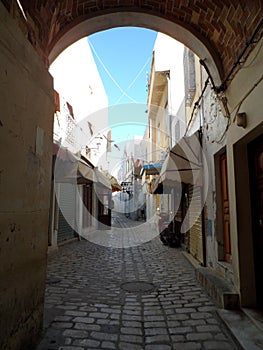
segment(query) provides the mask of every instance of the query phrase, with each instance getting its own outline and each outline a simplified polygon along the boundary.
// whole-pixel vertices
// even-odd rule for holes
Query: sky
[[[112,147],[112,152],[108,153],[109,159],[112,155],[115,166],[118,158],[122,158],[126,140],[132,140],[134,135],[143,136],[148,122],[147,117],[147,85],[151,67],[153,50],[158,32],[144,28],[132,27],[122,27],[99,32],[82,39],[67,48],[51,65],[50,71],[54,78],[54,87],[73,107],[75,118],[77,122],[88,118],[93,127],[94,133],[101,132],[108,126],[111,130],[111,138],[119,148]],[[99,111],[105,111],[107,105],[107,126],[97,122]],[[95,66],[96,66],[102,83],[98,82]],[[100,93],[104,87],[105,94]],[[95,130],[96,124],[100,130]]]
[[[121,103],[146,103],[147,99],[147,76],[150,72],[152,54],[157,32],[147,29],[135,27],[122,27],[96,33],[88,37],[89,43],[109,100],[109,106]]]
[[[159,54],[155,56],[155,64],[165,62],[170,57],[174,66],[181,66],[177,61],[178,51],[173,54],[171,42],[166,42],[160,33],[144,28],[132,27],[121,27],[95,33],[78,41],[66,49],[50,67],[50,72],[54,77],[55,89],[71,103],[75,114],[75,118],[89,120],[95,133],[101,132],[109,127],[111,131],[111,139],[120,147],[116,148],[112,147],[112,151],[107,155],[113,158],[113,163],[122,158],[126,141],[132,141],[134,135],[143,137],[148,122],[147,105],[147,98],[148,94],[147,87],[151,69],[153,51],[157,44]],[[103,125],[97,121],[98,116],[97,112],[107,110],[107,119],[104,118],[107,125]],[[166,51],[159,44],[165,44],[171,54],[163,60],[161,56],[162,51],[166,55]],[[158,70],[166,70],[170,68],[160,66]],[[97,78],[97,70],[100,76],[101,82]],[[96,124],[100,130],[94,130]],[[178,95],[178,89],[173,88]],[[180,80],[177,75],[176,81]],[[103,94],[101,89],[106,90]]]
[[[108,121],[112,128],[112,136],[116,142],[121,142],[124,138],[132,138],[132,134],[143,135],[147,122],[147,113],[145,113],[147,106],[147,83],[150,72],[153,49],[157,34],[157,32],[148,29],[135,27],[123,27],[99,32],[92,35],[87,38],[107,95],[108,96],[109,110]],[[125,129],[124,125],[117,127],[119,123],[123,123],[128,121],[133,122]]]

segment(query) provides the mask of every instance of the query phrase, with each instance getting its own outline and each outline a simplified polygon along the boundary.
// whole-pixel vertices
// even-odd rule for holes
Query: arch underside
[[[84,20],[74,26],[65,32],[51,48],[49,54],[49,62],[52,63],[57,56],[65,49],[76,41],[84,37],[98,32],[116,27],[131,26],[145,28],[161,32],[170,36],[179,41],[189,48],[203,60],[205,61],[213,78],[216,85],[220,85],[223,74],[223,68],[219,56],[211,46],[207,40],[205,44],[199,37],[198,33],[194,34],[183,26],[163,18],[151,14],[121,11],[123,12],[118,12],[106,14]]]
[[[253,44],[257,42],[263,34],[262,24],[263,12],[263,2],[259,0],[230,0],[159,0],[72,0],[68,1],[40,0],[20,0],[24,14],[17,7],[16,11],[20,12],[20,18],[14,17],[24,28],[30,40],[50,63],[67,47],[79,39],[99,31],[124,26],[138,26],[162,32],[178,40],[190,49],[204,61],[213,79],[216,86],[220,86],[231,70],[240,54],[244,49],[257,28],[257,34],[253,39]],[[14,6],[19,6],[16,1],[1,0],[10,12],[14,12]],[[253,48],[251,44],[245,55],[249,55]],[[238,64],[235,68],[235,72],[239,69]],[[26,19],[27,23],[21,24]]]

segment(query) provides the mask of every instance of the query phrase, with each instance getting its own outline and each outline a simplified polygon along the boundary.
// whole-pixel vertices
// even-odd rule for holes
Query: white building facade
[[[74,107],[74,119],[78,125],[81,132],[81,138],[77,140],[75,151],[80,152],[88,157],[93,164],[107,171],[106,153],[107,145],[108,125],[108,98],[101,79],[87,38],[83,38],[69,47],[60,54],[50,67],[50,72],[54,78],[54,88],[64,99]]]
[[[53,136],[55,151],[54,155],[52,211],[50,222],[49,243],[51,247],[82,235],[101,226],[100,220],[106,222],[104,213],[109,211],[107,205],[111,196],[111,187],[109,182],[100,170],[106,170],[108,122],[107,107],[108,100],[92,54],[87,39],[83,38],[65,50],[54,62],[49,69],[54,78],[55,94],[55,108]],[[68,177],[68,163],[76,170]],[[64,176],[59,177],[60,171],[59,167],[67,169],[66,173],[62,170]]]
[[[144,141],[144,145],[147,150],[147,163],[144,167],[143,187],[147,191],[146,195],[147,201],[146,205],[147,219],[151,220],[156,213],[167,214],[172,219],[175,210],[173,190],[160,193],[153,194],[152,189],[154,183],[161,171],[162,166],[173,145],[182,137],[185,129],[185,114],[183,105],[184,95],[183,53],[184,46],[170,37],[162,33],[158,33],[154,47],[150,78],[149,83],[148,102],[149,132],[145,134]]]

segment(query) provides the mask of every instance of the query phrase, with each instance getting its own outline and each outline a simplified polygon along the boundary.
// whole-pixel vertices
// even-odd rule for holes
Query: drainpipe
[[[205,207],[203,191],[203,187],[202,185],[200,193],[201,209],[202,207],[201,216],[202,236],[202,245],[203,261],[202,265],[203,267],[207,267],[207,260],[206,243],[206,239],[205,220],[205,210],[204,205]],[[203,144],[203,136],[202,127],[200,127],[199,134],[199,140],[201,148],[200,157],[201,166],[203,163],[203,154],[202,150]]]
[[[203,260],[203,264],[202,262],[203,267],[207,267],[207,261],[206,240],[206,233],[205,224],[206,226],[205,217],[205,205],[204,198],[203,187],[202,185],[200,193],[201,207],[202,208],[201,215],[202,235],[202,244]],[[203,164],[203,135],[204,115],[204,108],[203,99],[202,97],[201,103],[200,120],[199,139],[200,147],[201,145],[200,152],[200,160],[202,166]],[[200,64],[200,71],[201,85],[202,87],[203,79],[202,70],[202,66]],[[203,178],[203,183],[204,181],[204,174],[202,174]]]
[[[168,92],[167,101],[167,110],[169,121],[169,133],[170,131],[169,138],[169,145],[170,149],[171,149],[173,145],[172,142],[172,106],[171,89],[170,72],[169,70],[166,74],[167,84],[167,94]]]
[[[54,220],[53,218],[54,222],[52,237],[52,246],[56,247],[57,245],[57,240],[59,224],[59,204],[60,188],[60,184],[54,182]]]

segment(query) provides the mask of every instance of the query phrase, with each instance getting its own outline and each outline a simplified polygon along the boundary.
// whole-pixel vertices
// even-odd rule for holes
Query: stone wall
[[[37,341],[42,328],[47,249],[49,205],[51,172],[53,113],[53,81],[34,49],[17,26],[0,2],[0,30],[1,34],[0,47],[0,103],[1,107],[0,122],[0,220],[0,349],[30,349]]]

